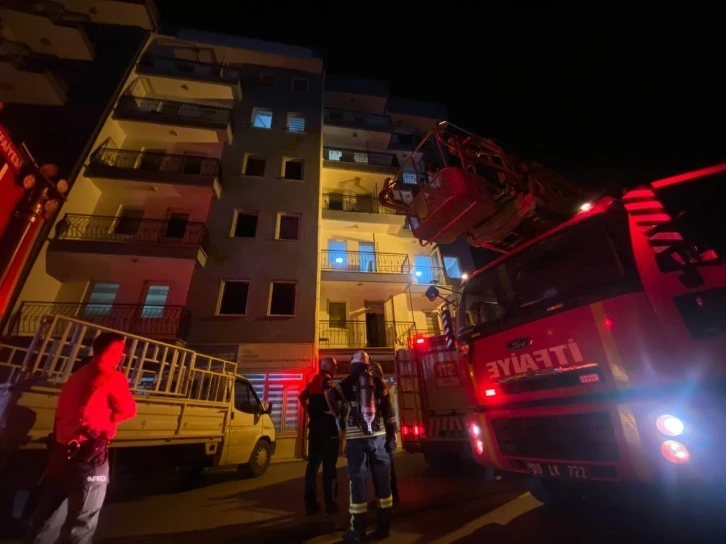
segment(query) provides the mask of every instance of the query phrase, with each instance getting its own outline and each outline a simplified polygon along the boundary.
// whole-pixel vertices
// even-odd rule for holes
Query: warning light
[[[585,202],[587,203],[583,203],[580,207],[580,212],[587,212],[591,210],[593,206],[594,205],[590,202]]]
[[[416,339],[416,343],[420,345],[424,344],[425,343],[425,339],[421,337],[420,337]]]
[[[690,454],[684,444],[674,440],[666,440],[661,447],[661,453],[667,460],[675,464],[683,464],[688,462],[690,458]]]
[[[582,384],[592,383],[596,383],[600,381],[600,378],[598,374],[587,374],[583,375],[579,375],[579,382]]]
[[[485,396],[490,397],[492,397],[496,395],[496,390],[494,389],[486,389],[485,392]]]
[[[614,322],[611,318],[607,317],[605,317],[603,323],[604,327],[608,330],[612,330],[612,329],[614,326]]]
[[[468,278],[469,277],[468,274],[464,273],[461,275],[461,279],[464,281],[466,281]]]

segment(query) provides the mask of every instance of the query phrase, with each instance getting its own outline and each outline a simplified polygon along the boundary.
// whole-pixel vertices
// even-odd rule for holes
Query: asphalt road
[[[584,501],[561,509],[545,508],[525,491],[523,482],[516,477],[488,483],[480,473],[462,468],[445,476],[432,475],[419,455],[400,454],[396,456],[402,502],[394,507],[394,531],[389,541],[399,544],[462,544],[478,542],[525,542],[532,544],[572,542],[603,543],[645,542],[686,542],[691,543],[726,542],[726,518],[710,502],[696,500],[691,510],[666,511],[647,502],[617,498],[606,504]],[[276,544],[321,544],[339,542],[347,523],[347,486],[344,479],[344,468],[340,470],[340,503],[343,513],[330,519],[323,516],[305,517],[301,515],[303,462],[273,465],[264,477],[253,480],[239,480],[234,473],[207,474],[199,487],[184,490],[173,480],[149,476],[138,481],[113,482],[113,490],[103,513],[96,540],[106,544],[165,544],[250,542]],[[2,539],[3,544],[18,541]]]

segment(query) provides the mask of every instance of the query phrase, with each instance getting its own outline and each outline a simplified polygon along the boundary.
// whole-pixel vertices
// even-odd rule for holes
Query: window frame
[[[275,115],[273,110],[265,107],[253,107],[252,110],[250,120],[250,127],[259,129],[268,130],[272,130],[274,125]],[[256,119],[260,113],[270,113],[270,127],[256,125],[255,122]]]
[[[296,317],[297,305],[298,291],[297,287],[299,282],[296,280],[271,280],[270,283],[267,308],[267,317],[283,317],[285,318]],[[271,309],[274,289],[275,284],[290,284],[295,285],[293,301],[293,314],[273,314]]]
[[[299,182],[304,182],[305,178],[306,162],[304,158],[298,157],[289,157],[285,156],[282,161],[281,178],[286,181]],[[286,172],[286,164],[289,162],[294,162],[299,160],[302,164],[302,170],[300,179],[292,178],[288,178],[285,176]]]
[[[233,219],[230,230],[229,237],[235,239],[253,239],[257,238],[257,236],[259,225],[259,210],[249,210],[235,209],[233,213]],[[255,232],[254,236],[236,236],[235,234],[239,218],[239,215],[246,215],[253,216],[257,217],[257,221],[255,225]]]
[[[280,241],[296,242],[300,242],[302,238],[302,214],[298,213],[282,212],[278,212],[277,216],[275,232],[275,240]],[[280,238],[280,231],[282,219],[284,217],[296,217],[298,220],[297,237],[296,239]]]
[[[259,74],[259,79],[258,83],[260,88],[271,89],[276,89],[279,82],[279,78],[277,74],[273,74],[268,72],[263,72]],[[274,79],[274,83],[271,85],[264,85],[263,82],[265,77],[269,77]]]
[[[347,330],[347,323],[349,320],[349,301],[346,299],[327,299],[328,324],[329,328],[333,328],[339,330]],[[331,303],[334,304],[342,304],[345,310],[344,312],[345,316],[341,327],[341,323],[337,321],[333,321],[331,318],[330,307]]]
[[[299,112],[287,112],[286,122],[286,126],[285,131],[294,134],[307,134],[307,126],[306,117],[303,113]],[[291,130],[290,128],[291,122],[290,124],[291,119],[302,119],[303,130]],[[304,174],[304,167],[303,172]]]
[[[265,177],[268,165],[268,157],[266,154],[254,153],[245,153],[243,160],[242,171],[242,175],[257,178],[263,178]],[[265,163],[262,175],[252,174],[248,174],[247,171],[248,162],[250,158],[260,159],[264,159],[264,163]]]
[[[250,284],[251,283],[249,279],[230,278],[223,278],[220,283],[217,303],[214,315],[222,317],[243,317],[247,315],[246,311],[247,311],[249,302]],[[235,314],[221,313],[222,305],[225,289],[227,283],[247,283],[247,293],[244,308],[244,313],[240,314]]]

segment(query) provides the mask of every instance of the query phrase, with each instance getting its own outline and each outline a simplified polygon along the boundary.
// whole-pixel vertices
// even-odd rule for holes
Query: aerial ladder
[[[560,175],[533,161],[524,160],[509,153],[494,140],[477,136],[446,121],[442,121],[425,136],[394,178],[386,178],[378,200],[382,206],[406,215],[412,232],[422,245],[450,243],[465,235],[470,245],[504,253],[572,217],[586,202],[585,192]]]

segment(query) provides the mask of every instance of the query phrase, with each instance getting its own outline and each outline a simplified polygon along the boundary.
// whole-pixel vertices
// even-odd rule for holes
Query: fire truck
[[[457,311],[457,346],[459,371],[469,376],[473,407],[466,424],[477,463],[529,476],[530,491],[542,502],[558,502],[628,487],[663,490],[665,486],[724,485],[726,468],[720,460],[726,447],[725,361],[726,345],[726,217],[721,208],[726,192],[726,164],[663,179],[592,204],[577,204],[579,194],[559,178],[530,175],[527,185],[516,179],[527,168],[510,167],[503,161],[495,176],[509,186],[496,195],[491,191],[493,176],[482,176],[481,159],[493,168],[499,164],[470,148],[463,154],[462,139],[447,137],[441,127],[426,138],[455,159],[437,171],[433,164],[412,190],[388,179],[379,200],[407,214],[413,232],[423,243],[444,243],[466,233],[471,244],[507,253],[474,274],[463,286]]]
[[[474,455],[467,431],[466,418],[471,412],[473,404],[469,397],[468,375],[463,375],[459,370],[456,351],[450,350],[447,345],[448,338],[444,335],[429,335],[419,334],[412,337],[407,348],[396,352],[396,376],[402,448],[409,453],[422,452],[428,465],[435,470],[443,469],[454,461],[463,459],[474,460]]]

